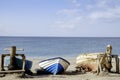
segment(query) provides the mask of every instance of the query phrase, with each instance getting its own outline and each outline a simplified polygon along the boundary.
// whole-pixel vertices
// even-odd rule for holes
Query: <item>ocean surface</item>
[[[4,48],[9,48],[11,46],[16,46],[17,48],[21,48],[25,50],[23,51],[17,51],[17,53],[23,53],[25,54],[27,58],[44,58],[44,57],[48,58],[53,57],[76,58],[79,54],[86,53],[104,52],[105,52],[107,44],[111,44],[113,48],[112,52],[113,54],[117,54],[120,55],[120,38],[118,37],[112,38],[114,37],[0,37],[0,54],[7,53],[9,53],[9,51],[5,51]]]

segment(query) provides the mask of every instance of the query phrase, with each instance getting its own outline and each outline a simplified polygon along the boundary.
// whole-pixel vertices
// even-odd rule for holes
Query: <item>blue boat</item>
[[[70,64],[68,61],[60,57],[55,57],[57,58],[53,58],[45,60],[44,60],[40,62],[39,63],[40,68],[42,68],[46,73],[50,73],[56,75],[54,74],[59,74],[64,72],[68,67]]]

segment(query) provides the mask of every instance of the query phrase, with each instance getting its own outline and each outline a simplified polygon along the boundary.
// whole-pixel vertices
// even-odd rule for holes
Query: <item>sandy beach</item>
[[[0,78],[0,80],[119,80],[120,78],[120,74],[114,73],[109,73],[108,75],[104,76],[97,76],[97,75],[90,72],[84,73],[84,74],[80,72],[76,73],[75,72],[75,68],[76,64],[75,63],[75,59],[69,59],[71,58],[67,59],[70,63],[70,65],[66,71],[67,72],[65,72],[62,74],[57,75],[53,75],[49,74],[50,75],[45,74],[37,75],[35,71],[35,69],[39,69],[38,62],[44,59],[28,59],[33,61],[33,64],[31,70],[33,72],[33,76],[29,76],[28,74],[27,78],[21,78],[20,79],[19,74],[14,74],[16,73],[12,74],[7,74],[3,77]],[[115,69],[115,66],[113,62],[113,66],[112,71],[116,70]]]

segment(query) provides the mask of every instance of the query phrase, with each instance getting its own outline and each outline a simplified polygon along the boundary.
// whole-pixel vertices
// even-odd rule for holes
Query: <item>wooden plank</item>
[[[116,73],[119,73],[119,59],[117,55],[116,62]]]
[[[18,73],[25,72],[25,70],[8,70],[6,71],[0,71],[0,74],[7,73]]]
[[[119,73],[119,59],[118,55],[112,55],[112,58],[115,58],[116,68],[116,73]]]

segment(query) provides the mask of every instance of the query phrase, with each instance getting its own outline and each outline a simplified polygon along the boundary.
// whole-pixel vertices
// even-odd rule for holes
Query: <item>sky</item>
[[[42,36],[68,37],[120,37],[120,0],[0,0],[0,36]]]

